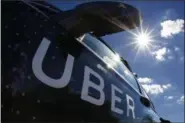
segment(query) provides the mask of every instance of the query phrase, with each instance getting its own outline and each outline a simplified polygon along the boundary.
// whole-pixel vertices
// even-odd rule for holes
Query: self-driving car
[[[32,1],[27,0],[23,1],[2,1],[2,43],[2,58],[1,62],[2,72],[1,90],[2,96],[1,102],[2,122],[54,122],[98,122],[143,123],[164,122],[156,113],[153,103],[139,84],[128,63],[124,58],[120,56],[100,37],[118,32],[130,30],[135,28],[140,25],[141,15],[139,11],[133,6],[120,2],[103,1],[82,3],[70,10],[63,11],[48,3],[43,1]]]

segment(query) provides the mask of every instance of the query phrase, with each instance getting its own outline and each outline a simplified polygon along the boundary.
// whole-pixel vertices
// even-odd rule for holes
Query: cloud
[[[152,82],[153,80],[151,78],[145,77],[141,78],[143,77],[139,77],[138,80],[139,83],[144,84],[148,84]]]
[[[179,47],[175,46],[174,47],[174,52],[176,55],[176,56],[180,62],[184,62],[184,57],[183,53]]]
[[[168,59],[170,60],[174,59],[174,56],[171,50],[165,47],[163,47],[161,48],[156,50],[152,52],[152,54],[155,58],[157,61],[162,62]]]
[[[179,60],[184,62],[184,56],[181,56],[180,58],[181,59]]]
[[[142,84],[142,86],[145,90],[147,93],[157,95],[163,93],[165,92],[163,91],[165,91],[171,87],[171,84],[162,85],[158,84]]]
[[[165,47],[162,48],[157,50],[153,52],[152,53],[158,61],[164,61],[165,60],[165,56],[167,52],[167,48]]]
[[[174,51],[180,51],[180,48],[176,46],[174,46]]]
[[[184,32],[184,20],[182,19],[178,19],[174,20],[168,20],[161,22],[162,29],[161,32],[161,37],[166,38],[170,38],[174,35],[175,35],[181,32]]]
[[[174,56],[168,56],[169,61],[170,60],[174,59]]]
[[[184,62],[184,55],[180,48],[176,46],[174,46],[174,52],[176,55],[176,56],[180,62]]]
[[[184,104],[184,95],[180,97],[181,98],[177,100],[177,103],[180,104]]]
[[[154,45],[150,48],[152,48],[152,50],[156,50],[161,48],[163,46],[159,45]],[[168,43],[166,42],[161,42],[164,43]]]
[[[160,86],[162,85],[156,84],[147,85],[149,84],[144,84],[142,85],[146,92],[150,94],[156,94],[154,95],[159,94],[164,92],[164,91],[162,87]]]
[[[165,93],[163,92],[167,90],[173,85],[169,84],[165,84],[163,85],[154,83],[154,80],[152,78],[146,77],[139,77],[138,80],[139,84],[140,83],[147,93],[151,94],[156,95],[163,93]]]
[[[171,96],[164,96],[164,98],[168,100],[171,100],[175,97]]]
[[[166,55],[169,60],[171,60],[175,58],[174,54],[173,54],[172,50],[168,49],[167,48],[167,52]]]
[[[167,85],[162,85],[163,90],[164,89],[167,89],[171,87],[171,84],[165,84]]]

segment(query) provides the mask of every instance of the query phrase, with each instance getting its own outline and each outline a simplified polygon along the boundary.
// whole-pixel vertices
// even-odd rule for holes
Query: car
[[[125,3],[109,1],[84,3],[77,6],[72,10],[66,11],[62,11],[49,3],[44,1],[2,1],[2,76],[1,89],[2,95],[2,102],[1,106],[2,116],[2,122],[24,122],[28,121],[35,122],[98,122],[143,123],[164,122],[165,120],[160,118],[156,112],[152,102],[139,84],[128,63],[124,58],[119,56],[101,37],[102,36],[134,28],[139,25],[141,17],[140,12],[134,7]],[[119,24],[114,24],[110,17],[119,19]],[[130,23],[131,19],[134,24]]]

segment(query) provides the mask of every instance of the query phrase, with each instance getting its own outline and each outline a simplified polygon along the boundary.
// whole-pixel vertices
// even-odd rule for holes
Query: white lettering
[[[103,91],[104,85],[104,81],[102,77],[97,73],[87,66],[85,66],[84,77],[82,89],[81,95],[81,99],[87,101],[91,103],[99,106],[103,105],[103,104],[105,100],[105,95]],[[101,98],[97,99],[93,97],[88,94],[89,90],[89,87],[91,87],[95,89],[100,92],[100,97]],[[99,85],[98,85],[94,83],[90,80],[90,76],[91,74],[95,76],[95,77],[99,79],[100,83]]]
[[[32,68],[33,72],[38,79],[45,84],[51,87],[56,88],[60,88],[64,87],[68,84],[70,80],[73,67],[74,59],[74,57],[69,54],[68,55],[66,63],[63,74],[59,79],[54,79],[48,76],[43,72],[42,67],[43,60],[46,54],[48,49],[51,42],[48,39],[44,38],[43,39],[38,49],[37,50],[32,62]]]
[[[45,74],[42,68],[42,64],[47,52],[51,42],[48,39],[44,38],[43,38],[33,58],[32,64],[32,68],[33,72],[38,79],[43,83],[51,87],[56,88],[62,88],[66,86],[67,86],[70,81],[73,69],[74,59],[75,59],[72,55],[68,54],[65,66],[64,67],[64,71],[62,76],[58,79],[54,79],[50,77]],[[104,85],[104,79],[96,72],[87,66],[85,66],[84,73],[83,84],[82,86],[81,99],[96,105],[100,106],[104,104],[105,100]],[[111,84],[111,110],[119,114],[123,114],[123,110],[117,107],[116,108],[116,103],[121,103],[122,99],[120,97],[116,96],[116,92],[123,94],[123,91],[113,84]],[[135,104],[133,98],[126,94],[127,112],[127,117],[129,117],[130,111],[131,111],[133,119],[135,119]],[[89,88],[92,88],[99,92],[100,95],[99,98],[96,98],[89,94]],[[91,80],[90,81],[90,76],[92,75],[98,79],[99,80],[99,84],[97,84]]]
[[[127,117],[129,117],[129,112],[131,109],[132,113],[133,119],[135,119],[135,112],[134,109],[135,111],[135,107],[134,104],[135,106],[134,101],[132,98],[131,96],[130,98],[130,96],[126,94],[127,106]],[[132,103],[132,105],[130,105],[129,101],[133,102]]]
[[[111,104],[111,110],[119,114],[123,114],[123,110],[120,109],[115,106],[116,101],[120,103],[121,102],[121,98],[119,98],[119,97],[115,95],[115,91],[116,91],[122,94],[123,93],[120,89],[115,86],[116,85],[111,84],[111,91],[112,95]]]

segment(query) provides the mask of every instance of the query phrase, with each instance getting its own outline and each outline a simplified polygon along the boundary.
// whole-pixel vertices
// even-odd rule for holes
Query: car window
[[[108,68],[112,68],[116,70],[126,81],[130,83],[130,85],[134,88],[139,92],[140,92],[137,82],[135,79],[133,74],[129,70],[123,63],[120,58],[119,55],[116,54],[110,49],[102,42],[95,37],[89,34],[87,34],[82,37],[84,38],[80,40],[87,45],[89,47],[104,60],[107,65]]]
[[[146,93],[143,87],[142,86],[141,84],[140,86],[143,96],[150,100],[150,99]]]

